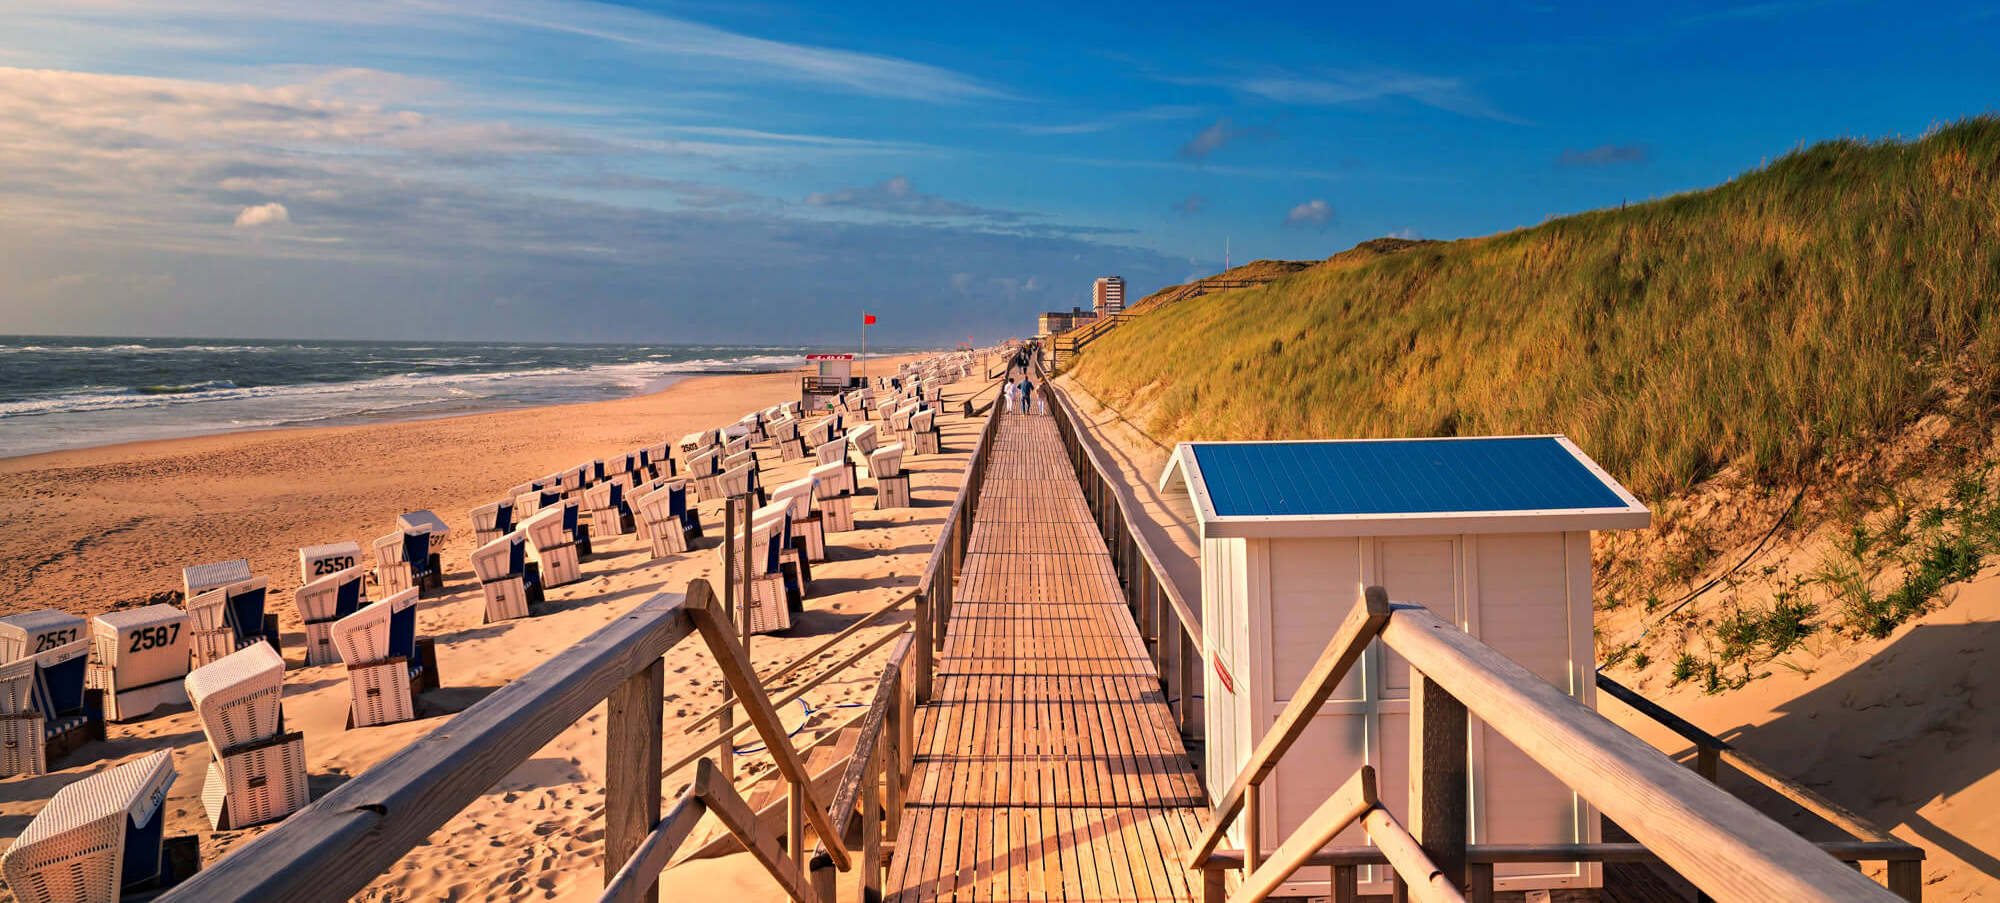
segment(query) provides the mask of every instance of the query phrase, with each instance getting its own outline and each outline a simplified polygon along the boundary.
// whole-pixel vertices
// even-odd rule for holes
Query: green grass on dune
[[[1156,436],[1178,440],[1565,433],[1641,495],[1660,498],[1734,463],[1761,477],[1789,474],[1911,421],[1947,391],[1964,392],[1977,416],[1987,417],[2000,388],[2000,121],[1988,116],[1944,127],[1916,141],[1833,141],[1800,150],[1716,188],[1621,209],[1590,212],[1487,238],[1429,245],[1356,266],[1307,269],[1262,287],[1205,296],[1143,315],[1089,346],[1073,370],[1077,378],[1108,401],[1135,414]]]

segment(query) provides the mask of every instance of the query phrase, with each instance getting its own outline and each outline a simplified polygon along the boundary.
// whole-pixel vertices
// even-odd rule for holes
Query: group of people
[[[1004,403],[1003,412],[1009,413],[1034,414],[1047,415],[1047,391],[1044,387],[1040,398],[1036,397],[1036,386],[1025,372],[1018,381],[1012,380],[1011,375],[1004,388],[1003,395]]]

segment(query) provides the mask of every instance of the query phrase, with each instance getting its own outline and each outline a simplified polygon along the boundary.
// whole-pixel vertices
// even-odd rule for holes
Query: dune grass
[[[1828,455],[1877,439],[1931,408],[1948,389],[1967,398],[1970,415],[1989,420],[2000,393],[2000,119],[1981,117],[1940,128],[1918,140],[1833,141],[1801,149],[1716,188],[1629,207],[1589,212],[1486,238],[1422,246],[1359,265],[1311,268],[1257,288],[1207,295],[1138,318],[1087,347],[1073,371],[1091,390],[1140,419],[1155,436],[1175,440],[1565,433],[1644,498],[1664,498],[1731,464],[1765,480],[1799,473]]]

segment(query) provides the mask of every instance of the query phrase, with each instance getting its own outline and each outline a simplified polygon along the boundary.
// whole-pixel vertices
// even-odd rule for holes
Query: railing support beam
[[[1409,815],[1413,835],[1452,888],[1466,887],[1466,847],[1468,840],[1468,716],[1464,704],[1420,673],[1412,671],[1410,694],[1410,757]]]
[[[656,659],[626,680],[607,699],[605,834],[605,877],[608,884],[640,847],[660,820],[661,806],[663,706],[665,675],[664,659]],[[657,881],[650,883],[642,898],[647,903],[658,903]]]

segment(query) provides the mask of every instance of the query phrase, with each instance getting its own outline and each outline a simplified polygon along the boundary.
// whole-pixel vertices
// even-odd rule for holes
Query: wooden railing
[[[1059,372],[1065,370],[1077,352],[1092,341],[1130,319],[1130,315],[1122,312],[1098,317],[1088,326],[1056,334],[1050,338],[1050,363],[1054,370]]]
[[[1182,738],[1199,765],[1203,718],[1202,707],[1196,704],[1202,684],[1202,666],[1206,653],[1199,617],[1169,575],[1156,548],[1134,524],[1132,506],[1117,489],[1125,482],[1092,444],[1079,434],[1079,419],[1064,394],[1045,387],[1050,411],[1122,583],[1129,608],[1151,654],[1156,676],[1173,707]],[[1039,377],[1046,383],[1049,371],[1038,367]]]
[[[1301,866],[1334,865],[1335,899],[1352,899],[1359,865],[1386,862],[1394,868],[1398,889],[1419,900],[1492,900],[1495,862],[1662,861],[1716,900],[1850,901],[1920,899],[1920,874],[1891,871],[1892,893],[1844,864],[1842,860],[1901,859],[1903,851],[1880,842],[1813,844],[1799,837],[1420,605],[1391,604],[1381,587],[1368,587],[1267,734],[1258,742],[1232,786],[1219,797],[1189,864],[1205,871],[1205,899],[1223,900],[1227,870],[1245,872],[1232,901],[1262,901]],[[1366,768],[1309,817],[1263,862],[1258,789],[1372,641],[1378,638],[1410,664],[1410,758],[1408,832],[1372,798],[1372,777]],[[1468,845],[1468,718],[1476,717],[1636,838],[1638,844]],[[1324,845],[1358,819],[1377,848],[1324,850]],[[1219,845],[1239,815],[1244,817],[1244,851],[1220,851]]]
[[[965,470],[965,485],[948,513],[918,588],[875,611],[771,675],[772,680],[792,673],[871,623],[914,600],[917,614],[909,629],[886,632],[822,673],[785,689],[788,702],[897,638],[867,713],[856,720],[863,736],[828,806],[814,797],[812,779],[710,583],[695,579],[684,594],[661,593],[475,704],[169,891],[162,899],[177,901],[346,901],[598,704],[606,703],[605,900],[656,901],[658,876],[704,814],[714,813],[792,899],[805,903],[833,899],[813,886],[831,887],[832,871],[860,868],[861,886],[879,895],[882,861],[880,831],[897,829],[914,747],[912,705],[929,698],[934,649],[942,642],[950,609],[951,585],[970,538],[974,511],[998,419],[992,408]],[[721,667],[731,698],[696,721],[719,721],[718,735],[672,768],[663,768],[665,652],[697,632]],[[729,748],[736,733],[730,715],[744,713],[787,784],[787,826],[783,838],[763,834],[757,818],[707,752]],[[695,778],[662,819],[664,775],[692,763]],[[812,880],[807,872],[806,828],[817,840]],[[846,843],[856,813],[861,814],[858,846]]]

